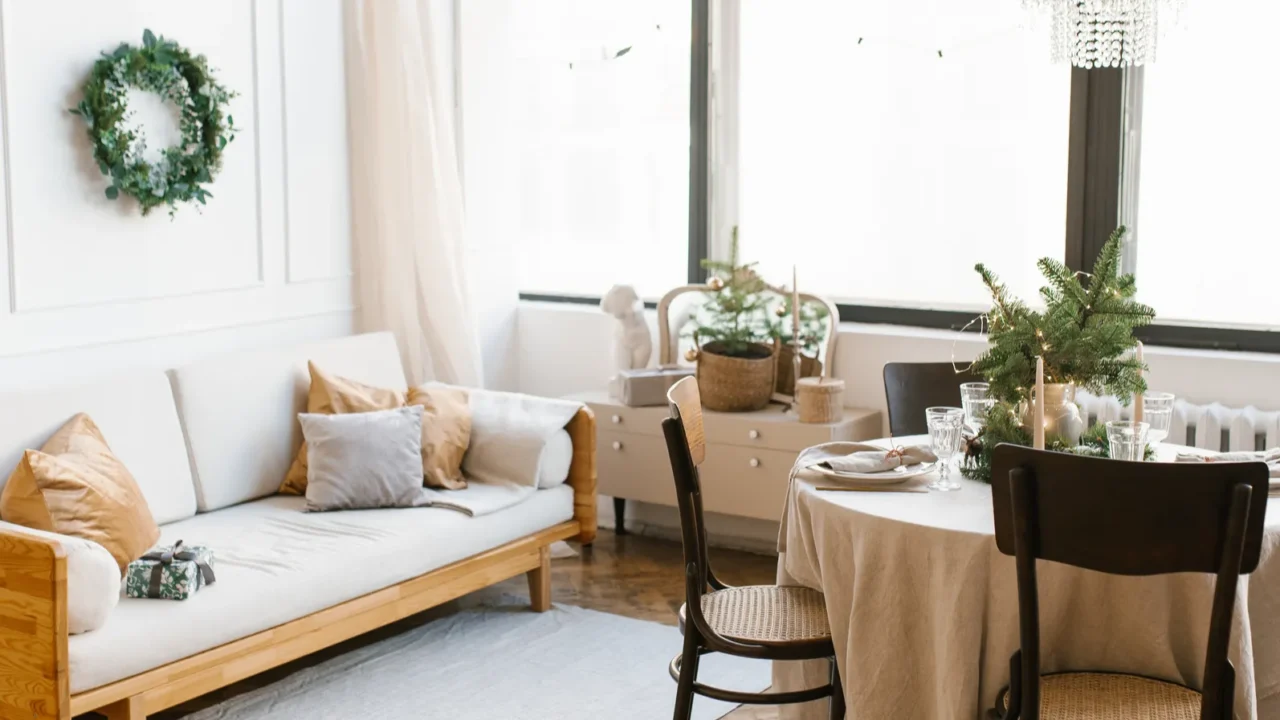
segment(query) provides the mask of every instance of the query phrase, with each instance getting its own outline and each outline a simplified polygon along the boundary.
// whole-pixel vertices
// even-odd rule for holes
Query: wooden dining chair
[[[887,363],[884,367],[883,374],[891,435],[898,436],[924,434],[928,432],[925,411],[927,407],[940,406],[959,407],[961,401],[959,387],[962,383],[983,381],[983,378],[966,369],[959,371],[949,362],[931,363]]]
[[[1268,469],[1262,462],[1195,464],[1127,462],[1085,457],[1002,444],[993,451],[992,501],[998,550],[1016,558],[1021,648],[1010,658],[1010,685],[1002,692],[988,718],[1029,720],[1079,718],[1094,720],[1231,720],[1235,687],[1234,669],[1227,657],[1238,577],[1253,571],[1259,563],[1268,493]],[[1041,675],[1036,560],[1048,560],[1090,570],[1130,576],[1193,572],[1216,574],[1201,692],[1172,682],[1126,674],[1077,671]]]
[[[686,601],[679,611],[679,626],[684,636],[683,651],[673,659],[668,669],[678,684],[674,720],[688,720],[695,694],[737,704],[793,704],[830,697],[830,718],[836,720],[845,716],[845,706],[823,594],[807,587],[779,586],[727,586],[716,577],[709,564],[698,471],[706,452],[701,401],[695,377],[680,380],[668,393],[671,417],[662,421],[677,492],[685,566]],[[713,652],[765,660],[831,659],[829,685],[789,692],[753,693],[728,690],[697,682],[700,656]]]

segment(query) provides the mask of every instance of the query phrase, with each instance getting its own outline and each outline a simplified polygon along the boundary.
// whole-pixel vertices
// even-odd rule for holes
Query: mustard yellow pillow
[[[311,380],[306,412],[320,414],[341,414],[387,410],[403,407],[406,403],[404,391],[381,389],[324,372],[309,361],[308,368]],[[307,449],[305,442],[300,448],[279,490],[281,494],[305,495],[307,483]]]
[[[461,466],[464,455],[469,446],[471,430],[471,415],[467,391],[460,388],[436,386],[422,386],[410,390],[408,394],[408,404],[422,406],[424,410],[422,425],[422,452],[424,479],[426,486],[447,489],[461,489],[467,486],[461,472]]]
[[[15,524],[90,540],[104,547],[119,565],[122,575],[128,564],[148,551],[159,539],[160,531],[134,478],[109,448],[101,432],[88,415],[81,413],[69,420],[38,450],[27,450],[0,493],[0,517]]]

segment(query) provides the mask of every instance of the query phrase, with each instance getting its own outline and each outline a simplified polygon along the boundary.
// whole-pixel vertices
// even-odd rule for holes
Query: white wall
[[[217,3],[167,0],[0,0],[3,41],[0,190],[5,252],[0,253],[0,386],[58,383],[138,364],[170,366],[210,351],[295,342],[349,333],[352,321],[350,230],[341,0],[222,0]],[[139,43],[144,27],[208,56],[222,83],[239,94],[230,108],[240,129],[226,151],[223,170],[211,188],[214,197],[201,213],[183,206],[172,221],[161,208],[143,219],[131,200],[109,201],[102,195],[106,184],[94,165],[82,119],[65,112],[79,100],[79,90],[95,57],[122,42]],[[143,119],[155,146],[166,127]]]
[[[612,374],[610,353],[614,320],[595,307],[525,302],[519,308],[520,391],[536,394],[558,395],[604,388],[604,380]],[[1280,410],[1280,355],[1148,347],[1143,355],[1151,369],[1148,379],[1153,389],[1170,392],[1196,403],[1220,402],[1230,407],[1255,406],[1264,410]],[[893,326],[844,323],[840,328],[835,375],[846,381],[845,406],[880,409],[888,427],[882,376],[883,365],[893,361],[967,361],[982,351],[986,341],[974,334]],[[708,529],[724,543],[763,550],[776,538],[776,524],[725,517],[708,517]],[[662,535],[671,535],[679,523],[674,509],[642,506],[630,511],[628,522]],[[601,524],[613,526],[612,503],[600,503]],[[647,315],[652,331],[656,324],[655,312]]]

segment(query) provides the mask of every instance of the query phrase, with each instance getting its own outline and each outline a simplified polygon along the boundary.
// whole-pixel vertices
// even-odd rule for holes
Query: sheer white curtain
[[[345,7],[347,83],[351,165],[353,235],[359,326],[362,331],[389,330],[395,333],[411,384],[434,380],[479,387],[483,377],[474,317],[469,305],[464,270],[464,214],[451,107],[441,86],[437,57],[433,54],[431,0],[347,0]]]

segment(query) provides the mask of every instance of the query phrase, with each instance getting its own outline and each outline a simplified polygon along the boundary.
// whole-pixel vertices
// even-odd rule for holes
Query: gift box
[[[126,596],[134,598],[152,598],[178,600],[185,600],[204,586],[214,583],[216,579],[213,570],[214,558],[211,550],[202,546],[186,546],[180,539],[175,545],[159,547],[129,564],[125,578]]]
[[[690,367],[665,367],[621,371],[613,380],[610,388],[612,397],[631,407],[658,406],[667,404],[666,392],[679,380],[694,375],[694,369]]]

